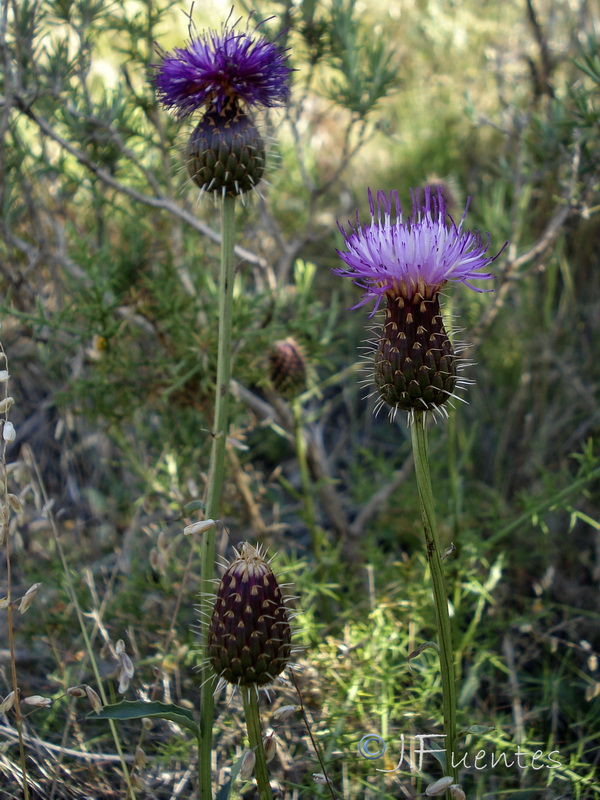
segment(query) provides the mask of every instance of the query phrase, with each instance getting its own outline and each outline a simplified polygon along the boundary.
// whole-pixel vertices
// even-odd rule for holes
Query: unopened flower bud
[[[312,779],[316,784],[323,785],[327,783],[327,781],[326,776],[322,773],[313,773],[312,775]]]
[[[306,389],[306,363],[304,354],[299,344],[293,338],[289,337],[287,339],[275,342],[269,356],[270,372],[269,376],[275,390],[285,397],[291,399]]]
[[[16,432],[13,423],[9,421],[5,421],[3,427],[3,431],[2,433],[4,441],[11,443],[15,440],[16,436]]]
[[[0,383],[4,383],[8,381],[9,377],[9,375],[8,370],[4,369],[0,371]]]
[[[454,784],[449,787],[450,795],[457,800],[466,800],[466,796],[465,793],[459,784]]]
[[[219,586],[209,629],[209,657],[216,674],[227,682],[243,686],[264,685],[274,680],[284,669],[290,657],[291,635],[287,612],[276,577],[259,549],[247,543],[243,543],[223,577]]]
[[[71,697],[81,698],[86,696],[86,691],[84,687],[80,686],[67,687],[66,694]]]
[[[53,704],[51,698],[45,697],[38,695],[34,695],[23,698],[22,703],[29,706],[40,707],[49,707]]]
[[[96,713],[100,713],[103,707],[102,702],[98,694],[89,685],[85,685],[85,691],[89,702],[93,709]]]
[[[433,797],[443,795],[446,791],[453,783],[453,778],[449,776],[444,776],[438,780],[428,786],[425,790],[425,795],[429,797]]]
[[[240,771],[240,777],[244,780],[246,780],[252,775],[256,761],[256,756],[254,750],[249,750],[244,754]]]
[[[40,583],[35,583],[28,589],[26,593],[22,598],[20,602],[19,608],[19,612],[23,614],[27,611],[34,599],[40,586],[43,585]]]

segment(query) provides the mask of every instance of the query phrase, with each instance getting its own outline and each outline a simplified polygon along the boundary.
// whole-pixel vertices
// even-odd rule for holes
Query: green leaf
[[[233,784],[241,769],[245,754],[245,751],[234,765],[232,769],[228,780],[219,790],[214,800],[229,800]]]
[[[472,725],[467,728],[461,731],[459,735],[463,735],[472,734],[481,735],[492,732],[496,729],[495,726],[476,725]]]
[[[172,721],[189,730],[198,738],[200,734],[199,727],[195,721],[192,712],[185,708],[172,704],[167,704],[156,701],[152,702],[138,701],[122,701],[117,704],[107,705],[98,713],[91,712],[87,718],[126,720],[156,717]]]

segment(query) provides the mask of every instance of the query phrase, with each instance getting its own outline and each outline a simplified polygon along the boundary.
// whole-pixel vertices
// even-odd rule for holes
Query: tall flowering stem
[[[456,741],[456,709],[457,701],[452,634],[448,605],[448,598],[439,539],[437,528],[433,494],[429,466],[426,427],[426,416],[424,412],[416,412],[410,426],[415,470],[423,524],[427,556],[432,578],[435,610],[439,640],[440,659],[446,756],[447,764],[446,774],[451,775],[457,783],[457,772],[455,755]]]
[[[445,404],[469,383],[459,374],[465,365],[447,331],[440,307],[440,293],[448,282],[461,283],[475,291],[483,291],[472,283],[494,277],[486,269],[498,256],[487,255],[490,239],[464,229],[467,208],[457,224],[447,213],[442,191],[438,187],[437,196],[427,187],[422,201],[419,191],[412,193],[412,214],[405,219],[397,192],[369,194],[371,223],[361,224],[357,211],[356,222],[340,228],[347,249],[337,252],[345,265],[333,272],[350,278],[365,291],[358,307],[374,299],[376,311],[384,303],[384,314],[374,352],[373,378],[379,398],[377,409],[388,406],[392,417],[400,410],[408,413],[427,555],[432,578],[439,642],[447,773],[457,780],[454,754],[456,746],[456,690],[452,636],[442,558],[437,530],[427,450],[426,419],[428,413],[448,417]]]
[[[265,149],[263,140],[252,116],[252,110],[283,105],[290,96],[288,57],[285,50],[258,33],[258,29],[236,30],[239,21],[224,24],[221,30],[198,34],[190,18],[188,44],[169,53],[160,52],[162,63],[155,68],[154,82],[160,102],[181,120],[200,111],[200,117],[188,140],[185,157],[189,177],[203,193],[216,195],[222,202],[222,237],[220,266],[218,363],[206,509],[206,519],[219,519],[225,463],[231,369],[232,309],[234,274],[234,222],[236,197],[253,190],[262,178],[265,166]],[[213,717],[214,713],[213,684],[208,658],[208,632],[203,644],[205,658],[202,673],[200,738],[198,765],[199,792],[201,800],[212,800],[211,766]],[[202,545],[201,587],[204,593],[210,593],[214,571],[215,527],[206,530]]]
[[[226,196],[223,200],[222,207],[221,251],[219,289],[219,323],[218,356],[214,417],[206,510],[206,519],[218,519],[219,515],[224,477],[229,405],[229,387],[231,375],[232,328],[232,312],[235,258],[234,254],[235,234],[235,197]],[[201,732],[198,774],[201,798],[208,800],[212,797],[211,764],[212,746],[212,730],[214,711],[213,689],[210,666],[205,658],[202,669],[201,714],[200,726]],[[215,526],[204,533],[202,544],[202,558],[201,575],[203,593],[211,593],[214,570],[215,552]],[[203,643],[205,654],[208,644],[206,639]]]

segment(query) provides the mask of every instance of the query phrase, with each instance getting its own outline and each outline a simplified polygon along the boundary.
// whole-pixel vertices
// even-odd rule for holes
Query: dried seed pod
[[[86,689],[82,686],[75,686],[67,688],[66,693],[69,696],[79,698],[86,696]]]
[[[19,607],[19,611],[22,615],[28,610],[36,595],[39,588],[42,584],[38,582],[32,585],[21,599]]]
[[[425,796],[430,797],[439,796],[445,793],[448,788],[453,784],[453,778],[449,776],[444,776],[428,786],[425,790]]]
[[[36,707],[49,707],[53,704],[51,698],[45,697],[38,695],[34,695],[23,698],[22,703],[25,705]]]
[[[15,695],[14,691],[11,691],[4,699],[0,704],[0,714],[5,714],[13,707]]]
[[[263,738],[263,745],[265,756],[265,760],[267,764],[271,762],[274,758],[276,754],[277,750],[277,743],[275,737],[272,732],[271,734]]]
[[[240,776],[243,780],[247,780],[252,775],[256,762],[256,756],[254,750],[250,750],[245,752],[242,761],[242,765],[240,769]]]
[[[197,521],[189,525],[184,528],[184,535],[201,534],[210,529],[216,526],[216,522],[211,519]]]
[[[255,685],[262,686],[272,681],[282,672],[289,660],[291,647],[291,634],[287,612],[276,577],[260,550],[247,543],[243,543],[223,577],[219,586],[209,629],[209,657],[215,673],[228,682],[243,686]]]
[[[283,722],[288,719],[292,716],[299,710],[299,706],[291,705],[286,705],[279,708],[273,713],[272,718],[274,721]]]
[[[89,685],[85,685],[85,691],[89,702],[93,709],[96,713],[100,713],[103,707],[102,702],[98,694]]]

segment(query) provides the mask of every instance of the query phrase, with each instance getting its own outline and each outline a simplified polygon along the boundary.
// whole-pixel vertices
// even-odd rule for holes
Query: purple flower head
[[[354,283],[365,290],[362,299],[354,308],[364,305],[374,297],[376,301],[373,315],[378,308],[384,295],[401,295],[409,299],[418,292],[425,298],[432,298],[447,281],[462,282],[475,291],[486,291],[470,284],[474,280],[486,280],[494,276],[485,270],[499,255],[491,256],[485,255],[491,240],[484,241],[479,232],[463,231],[468,205],[458,225],[451,218],[447,221],[446,206],[440,189],[435,197],[427,187],[422,205],[419,190],[412,192],[412,214],[405,222],[397,191],[376,193],[376,201],[369,189],[369,197],[372,220],[370,224],[360,224],[358,212],[355,224],[350,223],[347,231],[337,223],[345,239],[346,251],[337,251],[346,266],[333,270],[335,274],[352,278]]]
[[[194,37],[190,28],[190,39],[185,48],[176,48],[173,52],[164,54],[162,64],[157,66],[154,79],[160,102],[167,107],[174,110],[180,119],[203,107],[214,107],[218,113],[230,103],[244,105],[248,107],[257,106],[271,107],[284,104],[288,100],[290,92],[289,84],[291,71],[286,51],[261,35],[249,31],[239,32],[235,30],[237,22],[232,25],[224,24],[221,32],[210,31]]]

